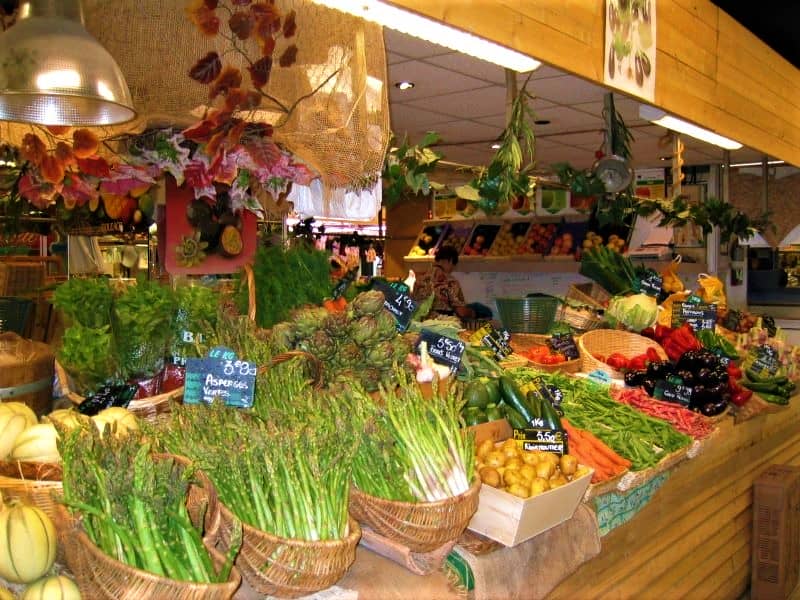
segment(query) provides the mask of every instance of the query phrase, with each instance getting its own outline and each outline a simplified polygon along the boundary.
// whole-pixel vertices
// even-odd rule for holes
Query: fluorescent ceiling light
[[[736,150],[741,148],[742,144],[736,141],[724,137],[713,132],[667,114],[662,110],[646,105],[640,105],[639,110],[640,118],[647,120],[666,128],[695,138],[728,150]]]
[[[537,69],[542,63],[524,54],[479,37],[417,14],[385,3],[380,0],[312,0],[315,2],[401,32],[457,51],[519,72],[528,72]]]
[[[744,162],[740,163],[736,163],[730,164],[730,168],[745,167],[751,167],[762,166],[762,162]],[[767,165],[784,165],[786,161],[778,160],[767,161]]]

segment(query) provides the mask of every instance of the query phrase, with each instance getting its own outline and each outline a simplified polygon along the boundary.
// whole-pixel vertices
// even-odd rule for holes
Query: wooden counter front
[[[548,596],[548,600],[587,600],[597,598],[611,599],[666,600],[673,598],[707,598],[736,600],[747,590],[750,580],[752,521],[752,484],[759,474],[771,464],[800,464],[800,398],[794,397],[790,407],[778,413],[758,417],[736,426],[728,418],[700,455],[676,468],[649,504],[630,521],[609,533],[602,541],[603,548],[599,556],[583,565]]]

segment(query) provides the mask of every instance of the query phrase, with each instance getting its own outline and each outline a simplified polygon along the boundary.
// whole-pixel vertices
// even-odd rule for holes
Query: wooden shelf
[[[530,272],[553,273],[578,273],[580,269],[580,262],[572,260],[544,260],[540,258],[522,256],[518,257],[461,257],[455,270],[461,272]],[[407,267],[422,270],[428,270],[433,263],[433,257],[404,257],[404,261]],[[685,275],[694,275],[708,271],[706,263],[682,263],[679,268],[679,273]],[[634,264],[641,264],[660,272],[670,261],[642,261],[634,260]]]

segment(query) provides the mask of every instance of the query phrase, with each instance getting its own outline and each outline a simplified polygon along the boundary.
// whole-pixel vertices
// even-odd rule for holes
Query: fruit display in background
[[[446,234],[449,229],[447,225],[441,224],[436,225],[429,225],[423,228],[415,243],[409,252],[408,256],[413,257],[418,257],[433,256],[438,248],[442,236]]]
[[[460,253],[469,238],[472,231],[472,225],[463,225],[453,224],[445,234],[441,242],[440,247],[450,246],[456,249]]]
[[[501,229],[501,225],[497,224],[481,224],[476,226],[469,241],[464,247],[462,251],[462,256],[487,256],[492,245]]]
[[[573,234],[569,232],[565,232],[556,236],[552,244],[549,254],[549,256],[569,256],[574,254],[576,247]]]
[[[529,222],[517,222],[515,223],[504,223],[501,227],[488,253],[488,256],[507,256],[519,254],[518,249],[523,248],[526,240],[526,234],[531,226]]]
[[[524,243],[525,251],[524,253],[545,254],[548,252],[555,236],[557,228],[556,223],[541,224],[543,223],[533,223],[529,229]]]
[[[588,231],[582,245],[583,249],[586,250],[604,245],[611,250],[622,253],[626,248],[626,244],[624,239],[615,234],[611,234],[606,240],[600,235],[593,231]]]

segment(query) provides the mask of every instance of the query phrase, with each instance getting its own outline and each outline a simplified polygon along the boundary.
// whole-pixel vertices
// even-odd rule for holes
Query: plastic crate
[[[7,332],[14,332],[23,337],[27,334],[27,326],[33,305],[32,301],[28,299],[8,297],[2,297],[0,300],[0,333]]]
[[[523,298],[496,298],[496,304],[503,327],[512,333],[535,333],[542,334],[547,332],[553,324],[560,302],[558,298],[546,295],[536,295]]]

